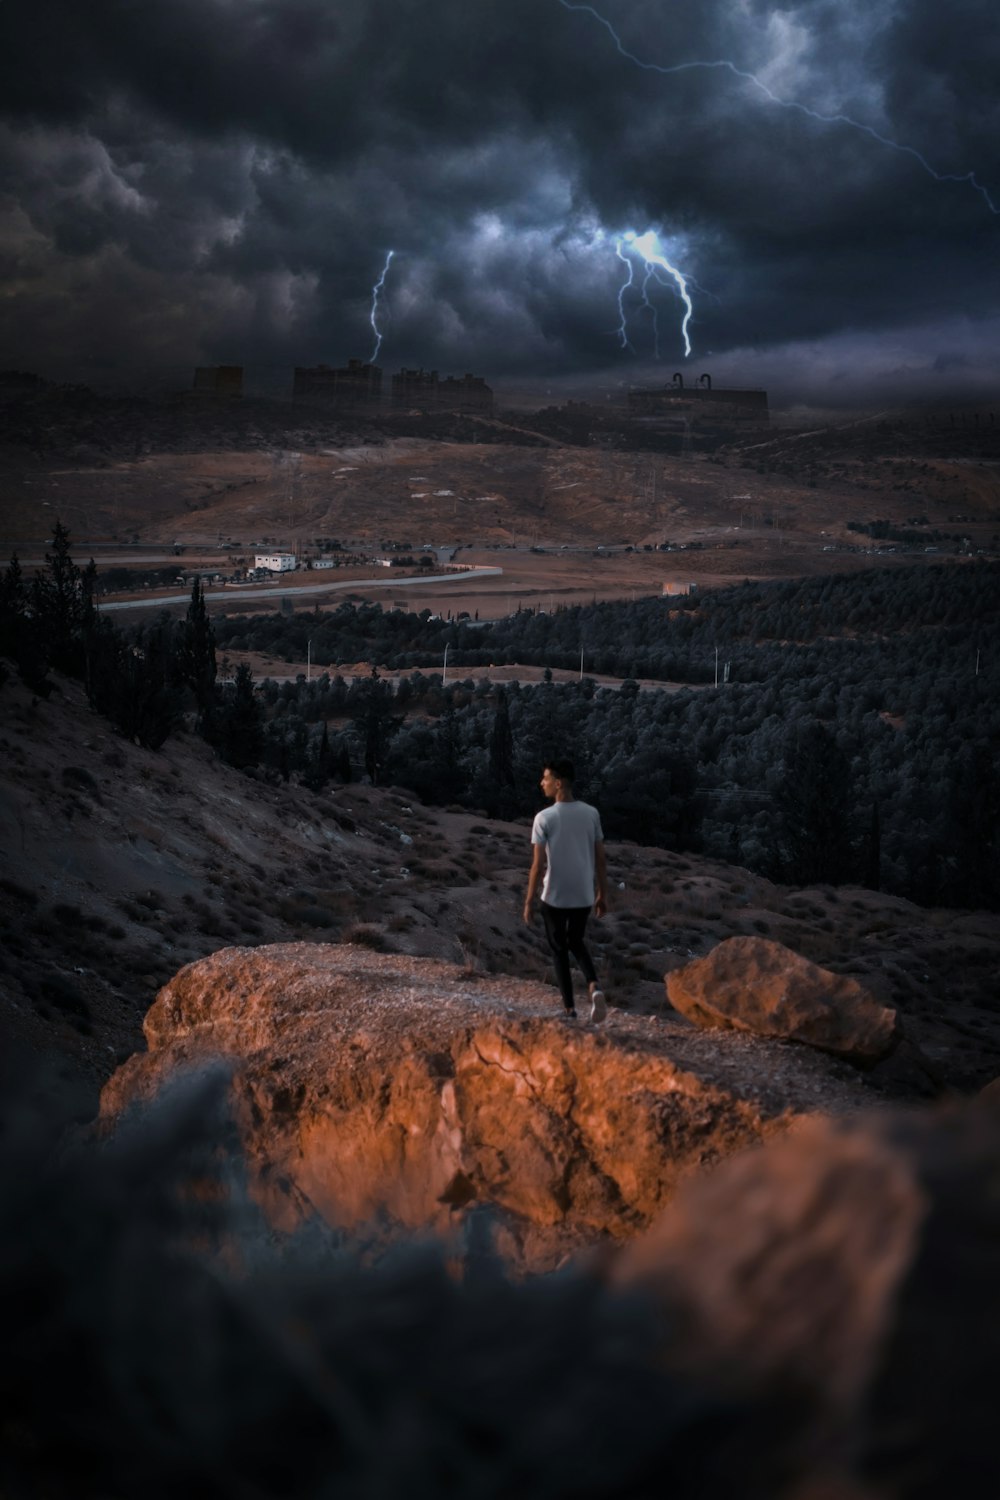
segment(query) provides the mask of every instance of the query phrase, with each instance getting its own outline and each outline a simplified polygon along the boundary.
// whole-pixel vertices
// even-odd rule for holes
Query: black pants
[[[568,1010],[574,1010],[574,999],[570,963],[570,953],[575,957],[588,983],[597,983],[597,973],[583,938],[591,907],[573,908],[554,907],[544,902],[540,903],[547,939],[553,954],[555,971],[564,1006]]]

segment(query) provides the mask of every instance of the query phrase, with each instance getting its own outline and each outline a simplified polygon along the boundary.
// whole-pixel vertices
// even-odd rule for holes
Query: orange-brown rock
[[[345,945],[292,944],[254,949],[227,949],[188,966],[161,990],[144,1023],[149,1052],[132,1057],[111,1079],[102,1097],[102,1116],[111,1118],[138,1097],[150,1096],[177,1070],[221,1056],[231,1062],[234,1100],[255,1185],[273,1220],[288,1227],[313,1211],[334,1225],[353,1227],[373,1223],[447,1230],[471,1204],[488,1205],[497,1213],[504,1252],[516,1263],[544,1268],[585,1243],[623,1239],[652,1222],[685,1176],[773,1133],[817,1109],[840,1112],[855,1108],[859,1091],[826,1059],[733,1034],[708,1036],[673,1018],[615,1016],[602,1030],[569,1027],[560,1019],[555,991],[535,983],[472,974],[453,965]]]
[[[700,1027],[733,1028],[765,1037],[796,1041],[858,1061],[874,1062],[892,1050],[900,1034],[896,1012],[879,1004],[857,980],[825,970],[781,944],[766,939],[746,936],[731,938],[717,945],[709,954],[667,974],[665,983],[670,1004]]]
[[[898,1496],[1000,1493],[1000,1451],[994,1443],[996,1371],[1000,1364],[1000,1308],[996,1248],[1000,1241],[1000,1120],[986,1100],[945,1110],[805,1121],[793,1132],[684,1185],[657,1223],[621,1251],[614,1263],[615,1282],[652,1291],[671,1311],[672,1357],[685,1359],[691,1374],[725,1379],[739,1393],[778,1393],[802,1403],[806,1439],[818,1449],[811,1456],[856,1466],[858,1478],[879,1481],[872,1494]]]

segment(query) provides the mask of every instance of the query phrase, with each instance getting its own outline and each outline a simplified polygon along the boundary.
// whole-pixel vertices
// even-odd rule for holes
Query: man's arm
[[[603,841],[597,841],[594,850],[596,892],[594,907],[595,916],[601,917],[607,912],[607,873],[605,849]]]
[[[530,925],[533,915],[533,904],[543,877],[545,865],[545,845],[534,845],[532,862],[529,874],[527,890],[523,911],[523,920]]]

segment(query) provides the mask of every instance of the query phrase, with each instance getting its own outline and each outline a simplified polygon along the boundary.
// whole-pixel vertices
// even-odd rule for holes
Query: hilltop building
[[[631,418],[648,420],[705,436],[713,433],[722,438],[735,430],[741,431],[753,426],[766,426],[770,423],[767,392],[759,389],[714,388],[709,374],[702,374],[695,385],[686,387],[682,373],[676,373],[670,385],[654,388],[639,388],[628,392],[628,411]]]
[[[391,377],[391,402],[394,407],[404,406],[425,409],[436,405],[439,380],[438,372],[403,368]]]
[[[483,378],[467,373],[461,378],[449,376],[442,380],[436,370],[410,369],[403,368],[391,380],[391,399],[393,407],[430,411],[470,412],[491,415],[493,408],[493,392]]]
[[[197,397],[235,399],[242,398],[244,371],[242,366],[219,366],[215,367],[195,367],[193,392]]]
[[[382,391],[382,371],[379,366],[356,359],[349,359],[346,367],[336,368],[323,364],[311,368],[294,367],[293,400],[348,406],[368,406],[380,403]]]

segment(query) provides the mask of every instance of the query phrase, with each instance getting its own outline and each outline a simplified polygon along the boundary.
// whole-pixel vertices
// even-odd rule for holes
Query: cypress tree
[[[178,655],[178,666],[182,679],[193,692],[202,720],[209,714],[214,697],[217,672],[214,631],[208,613],[201,579],[196,576],[193,581],[191,598],[182,631]]]

